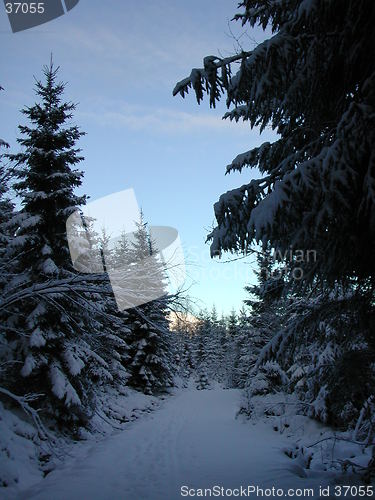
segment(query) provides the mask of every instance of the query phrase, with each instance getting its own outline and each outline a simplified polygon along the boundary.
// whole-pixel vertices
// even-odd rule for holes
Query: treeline
[[[105,231],[98,234],[92,231],[88,253],[106,255],[106,265],[121,268],[124,283],[135,268],[144,269],[143,281],[147,283],[148,291],[158,289],[155,301],[142,300],[145,290],[134,288],[128,294],[140,295],[135,303],[144,304],[119,312],[107,274],[96,272],[78,273],[73,266],[67,241],[66,224],[67,218],[86,202],[86,196],[77,196],[76,191],[82,183],[83,172],[77,168],[83,159],[76,144],[83,134],[72,122],[75,106],[63,100],[64,84],[58,82],[58,71],[52,64],[44,69],[44,79],[36,83],[37,103],[21,110],[28,124],[19,126],[20,153],[11,154],[5,141],[1,141],[0,175],[0,392],[6,404],[20,405],[32,413],[37,409],[39,415],[72,431],[83,425],[88,425],[103,393],[110,388],[113,393],[123,393],[126,386],[148,394],[162,392],[172,385],[174,359],[167,317],[170,300],[165,287],[165,269],[158,258],[147,224],[142,217],[131,241],[123,233],[115,245],[111,246]],[[147,269],[143,264],[146,258]]]

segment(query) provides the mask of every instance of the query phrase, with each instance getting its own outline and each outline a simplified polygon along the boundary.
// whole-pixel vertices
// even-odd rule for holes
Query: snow
[[[271,224],[275,217],[277,210],[279,210],[283,203],[288,201],[288,197],[283,188],[284,182],[276,181],[274,186],[274,190],[253,209],[251,213],[250,220],[248,224],[248,230],[254,227],[257,235],[262,235],[264,230],[266,230],[267,226]]]
[[[30,347],[41,347],[45,345],[46,343],[46,341],[39,327],[35,328],[31,335],[30,340]]]
[[[241,394],[238,389],[225,390],[217,386],[210,390],[180,389],[165,402],[160,409],[141,421],[127,424],[124,430],[99,443],[87,445],[84,453],[67,459],[63,467],[49,473],[47,477],[27,490],[7,491],[4,498],[59,500],[91,499],[164,500],[181,498],[180,489],[183,485],[192,488],[206,488],[218,485],[227,488],[254,485],[265,488],[274,486],[280,488],[314,488],[317,493],[319,485],[328,484],[316,470],[311,473],[305,469],[306,463],[311,461],[311,453],[292,443],[286,432],[276,432],[263,420],[244,421],[237,417]],[[305,417],[299,417],[298,429],[309,423],[308,433],[321,431],[318,424]]]
[[[34,443],[38,442],[38,437],[35,428],[21,419],[14,413],[5,410],[2,403],[0,401],[0,486],[5,486],[10,487],[16,485],[24,486],[41,479],[42,475],[37,466],[38,460],[37,449]],[[22,479],[20,485],[20,477]]]
[[[27,323],[30,328],[32,328],[38,324],[38,319],[46,312],[46,308],[44,303],[43,302],[39,302],[34,309],[29,315],[27,318]],[[27,278],[26,278],[22,281],[26,281]]]
[[[28,355],[25,360],[25,362],[22,368],[21,373],[22,376],[25,377],[29,376],[36,365],[36,362],[33,356],[32,355]]]
[[[79,406],[82,405],[78,395],[73,387],[65,376],[57,362],[54,362],[50,369],[50,375],[52,387],[52,391],[59,399],[63,399],[65,395],[65,400],[68,406],[71,404]]]
[[[74,350],[67,349],[64,353],[64,359],[67,364],[69,368],[69,372],[74,376],[79,375],[83,368],[84,368],[85,364],[82,360],[77,354]]]
[[[45,256],[48,255],[52,255],[52,251],[51,247],[47,244],[45,244],[42,249],[41,252],[41,254]]]
[[[33,216],[25,216],[24,220],[22,222],[22,228],[25,229],[31,228],[35,226],[40,222],[41,218],[39,215],[35,215]]]
[[[47,258],[44,262],[42,266],[43,272],[48,275],[51,275],[58,272],[58,269],[56,265],[52,259],[51,258]]]
[[[0,498],[18,498],[21,492],[40,482],[45,475],[57,467],[61,467],[68,456],[71,463],[79,457],[83,460],[90,449],[97,443],[104,440],[118,428],[120,422],[127,426],[129,422],[138,418],[157,404],[157,400],[152,396],[146,396],[130,389],[124,389],[120,396],[117,390],[111,390],[107,388],[105,393],[99,390],[97,394],[97,410],[90,423],[91,432],[86,429],[80,428],[78,432],[81,441],[72,441],[70,437],[61,433],[55,428],[51,427],[48,431],[51,440],[45,440],[45,436],[40,436],[36,428],[30,423],[25,421],[25,413],[17,407],[5,408],[0,401]]]

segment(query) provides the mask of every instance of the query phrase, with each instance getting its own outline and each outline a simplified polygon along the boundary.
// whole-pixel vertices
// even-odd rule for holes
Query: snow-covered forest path
[[[262,486],[292,487],[312,487],[291,470],[291,461],[280,451],[285,438],[262,423],[244,423],[235,418],[240,396],[239,390],[224,390],[219,388],[214,390],[182,390],[167,400],[162,408],[143,420],[130,424],[129,428],[94,446],[84,460],[68,461],[64,467],[51,473],[43,480],[17,497],[22,499],[85,500],[142,500],[181,499],[180,489],[184,484],[195,489],[219,485],[232,488],[254,484]]]

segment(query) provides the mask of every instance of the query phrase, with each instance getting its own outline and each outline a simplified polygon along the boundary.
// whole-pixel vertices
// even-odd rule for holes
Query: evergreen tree
[[[186,382],[190,377],[194,369],[193,348],[191,334],[186,316],[181,311],[172,311],[172,320],[171,330],[174,348],[174,355],[176,362],[177,371],[181,378]]]
[[[75,125],[69,125],[75,106],[62,100],[65,85],[57,82],[57,72],[52,63],[44,69],[45,82],[37,81],[36,86],[37,103],[22,110],[32,124],[18,127],[22,137],[18,140],[23,152],[8,157],[14,163],[17,179],[14,188],[21,199],[22,208],[18,216],[18,230],[12,241],[12,247],[17,266],[16,274],[8,286],[20,290],[31,286],[36,287],[43,285],[50,288],[50,293],[41,295],[36,292],[7,310],[7,323],[13,326],[7,332],[7,341],[14,346],[16,358],[7,375],[7,385],[16,387],[18,393],[36,392],[44,394],[44,402],[37,403],[58,419],[82,421],[88,418],[93,410],[95,384],[112,379],[107,361],[100,355],[104,334],[94,307],[95,300],[103,290],[98,287],[92,293],[86,292],[87,284],[63,287],[61,283],[72,283],[77,275],[72,266],[67,241],[65,224],[68,217],[81,205],[85,203],[86,197],[74,194],[82,181],[82,172],[75,168],[83,159],[76,144],[83,134]],[[95,335],[102,330],[103,337]],[[51,292],[56,285],[56,293]]]
[[[193,87],[199,103],[208,93],[212,107],[225,93],[228,107],[234,106],[224,117],[237,121],[242,119],[263,130],[270,125],[280,136],[274,143],[265,142],[260,146],[238,156],[227,168],[227,174],[247,167],[260,169],[262,177],[223,195],[215,206],[217,225],[210,236],[212,240],[211,253],[216,256],[223,251],[246,251],[253,242],[268,243],[283,255],[291,249],[306,252],[315,249],[318,259],[305,259],[300,263],[295,252],[291,259],[291,268],[303,267],[305,282],[311,282],[317,276],[330,285],[358,280],[365,286],[368,280],[373,292],[375,268],[373,249],[375,245],[374,143],[375,139],[375,36],[373,28],[375,20],[375,6],[373,0],[329,0],[265,2],[261,0],[243,0],[239,5],[243,10],[234,17],[244,25],[270,27],[273,35],[254,48],[226,58],[210,56],[204,58],[204,68],[192,70],[190,76],[177,84],[174,93],[184,95]],[[238,71],[233,75],[233,66],[240,62]]]
[[[215,372],[216,376],[215,378],[226,387],[231,385],[230,380],[230,372],[231,374],[230,366],[233,362],[232,357],[233,353],[228,351],[229,342],[227,328],[227,321],[223,313],[220,320],[217,323],[216,327],[214,327],[213,334],[215,338],[214,345],[214,355],[213,362],[216,366]]]
[[[113,266],[117,269],[127,268],[130,263],[130,251],[128,239],[125,231],[122,231],[120,237],[117,241],[113,253],[113,262],[114,262]]]
[[[100,254],[103,268],[106,272],[112,268],[113,268],[114,262],[113,250],[110,245],[111,236],[107,234],[107,231],[105,227],[102,227],[101,231],[97,238],[96,244]]]
[[[196,386],[197,390],[202,390],[209,389],[210,387],[210,382],[206,372],[203,368],[198,371],[198,375],[196,381]]]
[[[229,337],[233,338],[237,333],[238,327],[237,316],[236,312],[234,308],[232,308],[228,318],[228,333]]]
[[[219,321],[218,316],[217,309],[215,304],[213,304],[211,311],[210,318],[212,326],[214,329],[218,327]]]
[[[181,366],[182,370],[181,374],[183,378],[187,379],[191,376],[195,369],[194,354],[193,349],[193,345],[191,337],[185,334],[182,348],[181,361]]]
[[[172,365],[171,342],[167,312],[168,299],[165,287],[165,275],[163,265],[158,259],[155,246],[150,237],[147,225],[144,221],[142,213],[141,218],[137,225],[137,230],[134,235],[135,239],[132,243],[131,256],[133,267],[138,266],[136,270],[141,286],[139,291],[143,304],[129,311],[132,325],[129,341],[130,371],[129,385],[134,387],[148,394],[164,390],[173,385],[172,374]]]
[[[244,388],[250,372],[251,358],[249,347],[250,343],[250,335],[252,330],[249,322],[249,318],[244,306],[242,306],[238,315],[238,323],[236,327],[236,331],[231,327],[232,335],[231,333],[232,339],[231,347],[233,351],[232,375],[231,378],[233,387]]]
[[[223,377],[224,368],[220,362],[222,360],[223,352],[221,348],[221,342],[223,342],[222,333],[225,337],[225,326],[222,330],[216,306],[217,305],[213,304],[209,319],[209,327],[206,331],[205,348],[207,359],[206,363],[207,375],[213,380],[221,381]]]
[[[227,375],[227,381],[229,387],[239,387],[239,380],[238,373],[239,369],[241,352],[240,339],[240,329],[238,324],[236,311],[232,309],[227,320],[227,332],[228,336],[226,344],[226,353]]]
[[[212,375],[213,367],[213,361],[212,352],[214,348],[212,344],[212,312],[211,314],[205,309],[198,314],[199,322],[195,337],[195,363],[198,370],[203,370],[210,376]],[[214,318],[215,316],[215,308],[214,310]]]
[[[238,329],[234,337],[232,345],[232,353],[236,358],[232,361],[233,381],[237,386],[249,389],[250,395],[267,392],[274,389],[275,384],[282,384],[273,372],[276,366],[267,365],[268,372],[264,373],[266,369],[262,364],[262,373],[258,369],[260,357],[267,346],[282,327],[283,322],[285,322],[285,304],[286,300],[283,294],[285,287],[282,269],[278,268],[269,249],[265,249],[257,254],[257,269],[255,273],[257,280],[256,285],[246,286],[245,289],[251,296],[243,302],[249,307],[249,315],[243,308],[240,312],[240,319]],[[232,331],[236,331],[234,326]]]
[[[253,369],[262,350],[275,334],[280,327],[283,320],[282,307],[282,293],[284,288],[283,277],[276,265],[268,248],[257,254],[257,269],[255,272],[257,279],[257,284],[250,286],[246,286],[245,290],[250,294],[250,298],[244,301],[246,305],[250,307],[250,318],[249,325],[251,330],[250,332],[248,348],[249,372]]]
[[[128,342],[131,330],[129,314],[125,311],[120,311],[113,295],[112,289],[113,285],[109,280],[108,274],[114,270],[120,268],[122,279],[125,280],[126,276],[129,271],[128,267],[124,266],[124,255],[119,253],[123,248],[123,244],[118,242],[115,248],[113,249],[110,241],[111,239],[104,226],[98,235],[92,227],[90,233],[94,261],[90,265],[90,269],[95,269],[96,265],[100,264],[98,272],[105,270],[106,276],[102,283],[103,295],[95,297],[95,307],[99,312],[99,319],[106,322],[100,328],[99,336],[102,340],[101,354],[106,361],[113,377],[111,381],[121,393],[130,376],[128,368],[130,359]],[[96,259],[100,255],[100,262]],[[107,408],[103,408],[104,413]]]
[[[305,413],[326,423],[345,428],[354,427],[362,409],[373,393],[375,385],[375,374],[373,362],[373,351],[367,340],[369,333],[362,325],[362,317],[368,317],[371,313],[363,310],[365,303],[362,297],[353,295],[353,291],[344,293],[340,290],[326,294],[319,294],[306,298],[299,297],[290,302],[285,312],[285,321],[272,340],[259,356],[256,379],[266,380],[263,389],[265,393],[272,389],[272,385],[281,388],[287,392],[293,392],[306,404],[301,406]],[[374,415],[369,413],[366,418],[369,423]],[[356,330],[356,336],[351,334]]]

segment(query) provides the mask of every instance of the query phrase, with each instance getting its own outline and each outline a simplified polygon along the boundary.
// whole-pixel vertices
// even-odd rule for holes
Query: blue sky
[[[42,65],[48,63],[51,51],[56,64],[61,66],[60,78],[67,83],[66,98],[78,104],[74,120],[87,134],[80,142],[85,160],[80,167],[86,172],[82,190],[94,200],[123,189],[133,188],[149,222],[154,225],[168,225],[177,228],[184,246],[190,293],[201,304],[210,307],[215,303],[219,311],[229,312],[232,307],[239,308],[245,295],[242,287],[252,279],[253,261],[246,259],[223,264],[232,256],[224,257],[221,262],[211,260],[205,238],[214,221],[213,204],[223,192],[249,181],[257,173],[251,171],[225,176],[225,166],[238,154],[275,137],[271,131],[264,132],[261,137],[247,125],[230,123],[221,119],[225,106],[210,111],[207,101],[198,106],[193,95],[183,99],[171,96],[175,83],[188,75],[193,67],[201,67],[205,55],[231,55],[238,48],[227,23],[237,10],[237,2],[229,0],[142,0],[81,0],[77,7],[64,16],[37,28],[12,34],[4,10],[0,8],[1,84],[6,91],[0,94],[1,134],[16,152],[17,125],[24,121],[19,109],[34,102],[34,75],[40,78]],[[263,32],[257,28],[239,39],[246,50],[265,37]],[[231,30],[237,36],[243,32],[238,23],[232,23]]]

